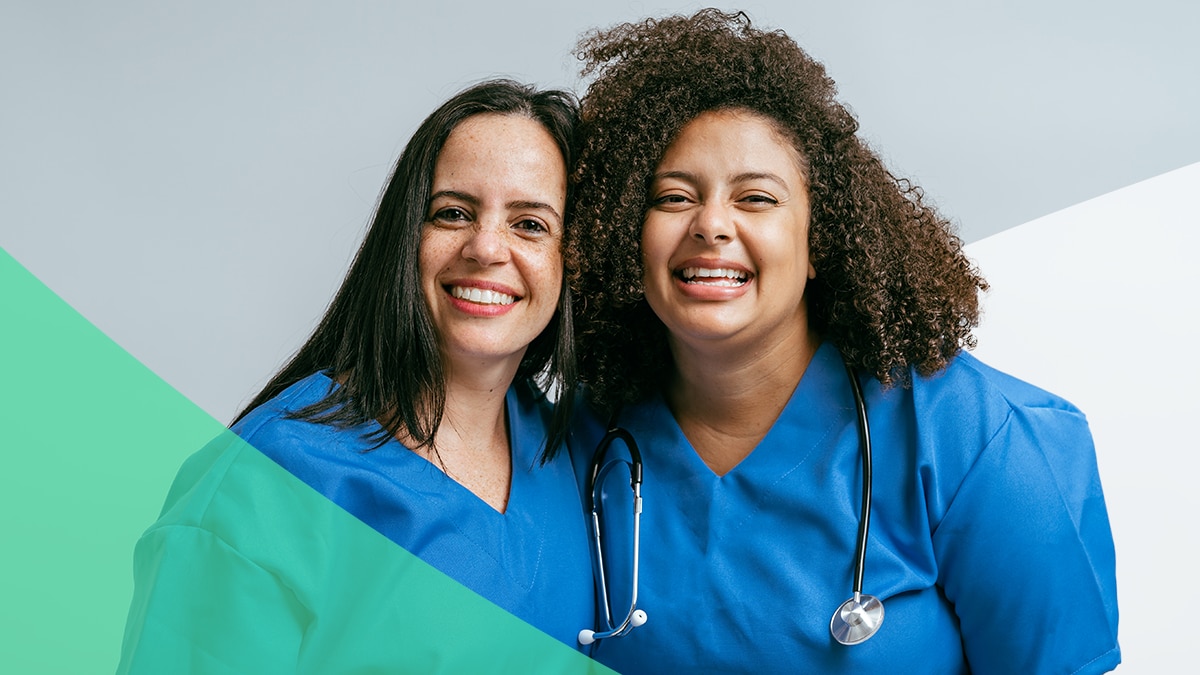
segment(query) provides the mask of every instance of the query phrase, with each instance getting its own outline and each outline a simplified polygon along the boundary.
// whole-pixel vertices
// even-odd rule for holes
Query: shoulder
[[[254,504],[278,489],[290,491],[292,478],[230,430],[226,430],[188,458],[182,465],[173,482],[159,518],[147,531],[147,535],[157,530],[191,528],[213,532],[225,540],[226,518],[228,514],[252,509]]]
[[[1074,414],[1080,414],[1079,409],[1063,398],[1046,390],[989,366],[968,352],[962,351],[952,360],[944,371],[947,384],[952,387],[971,387],[988,397],[1015,408],[1036,408],[1061,411]],[[926,386],[935,386],[939,375],[928,378],[918,378]]]
[[[978,392],[975,415],[991,409],[1004,413],[1004,419],[988,446],[996,449],[992,454],[1002,457],[1009,463],[1022,460],[1044,466],[1053,480],[1063,489],[1086,476],[1097,489],[1095,446],[1087,419],[1081,410],[1062,397],[984,364],[973,356],[963,353],[950,364],[950,375],[976,384]],[[969,406],[966,413],[974,412]]]
[[[915,414],[920,418],[970,427],[977,426],[981,431],[996,432],[1006,425],[1023,425],[1036,428],[1063,427],[1087,434],[1086,417],[1075,405],[1058,395],[992,367],[967,352],[960,352],[943,370],[929,376],[913,375],[911,393]]]
[[[299,420],[290,419],[291,414],[322,400],[336,388],[336,383],[323,373],[314,373],[296,382],[274,397],[248,413],[232,427],[233,431],[247,441],[268,439],[284,430],[295,432],[315,425]]]
[[[307,560],[309,564],[329,558],[322,547],[337,527],[328,514],[330,501],[313,490],[304,477],[260,451],[232,431],[227,430],[184,462],[172,486],[161,516],[141,537],[154,547],[202,545],[221,550],[220,555],[241,557],[275,574],[291,569],[295,560]],[[310,465],[319,473],[331,473],[328,465],[316,464]],[[308,552],[297,558],[296,552],[302,548]],[[312,537],[317,530],[324,533],[319,537]]]
[[[302,474],[300,466],[361,452],[376,446],[368,437],[379,428],[377,424],[367,424],[354,427],[340,427],[292,417],[294,413],[322,400],[337,387],[336,383],[323,373],[315,373],[290,386],[278,395],[253,410],[232,427],[233,431],[256,449],[298,475]]]
[[[1095,474],[1095,449],[1086,417],[1076,406],[1058,395],[996,369],[965,352],[957,355],[941,372],[928,376],[913,375],[911,387],[879,391],[877,383],[869,387],[867,405],[874,431],[877,420],[881,438],[897,440],[909,450],[899,452],[898,462],[916,472],[926,496],[934,523],[965,493],[963,489],[971,480],[1010,486],[1014,499],[1037,483],[1046,489],[1075,491],[1074,484]],[[886,463],[889,457],[882,444],[880,461]]]

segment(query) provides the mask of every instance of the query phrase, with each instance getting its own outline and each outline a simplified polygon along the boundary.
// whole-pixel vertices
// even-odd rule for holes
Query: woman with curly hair
[[[856,134],[857,126],[822,67],[781,31],[762,31],[741,15],[705,10],[693,15],[626,24],[586,36],[577,51],[593,81],[582,101],[583,139],[576,172],[577,198],[567,254],[574,267],[581,375],[596,415],[576,427],[575,462],[602,510],[600,577],[613,616],[598,625],[619,630],[580,633],[598,659],[624,673],[670,670],[709,672],[872,672],[869,666],[902,673],[1102,672],[1119,664],[1113,546],[1089,429],[1082,413],[1060,398],[991,368],[966,353],[979,317],[978,293],[988,287],[945,220],[908,181],[894,177]],[[623,429],[641,448],[640,560],[631,566],[637,535],[621,462],[620,441],[593,455],[606,429]]]

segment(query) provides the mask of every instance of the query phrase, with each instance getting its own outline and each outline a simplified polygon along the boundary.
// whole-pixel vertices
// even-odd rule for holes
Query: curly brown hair
[[[871,373],[886,385],[909,383],[912,369],[927,376],[941,369],[962,348],[975,346],[971,331],[979,322],[978,293],[988,285],[966,256],[949,222],[923,201],[922,189],[892,175],[873,151],[857,136],[858,122],[835,98],[836,86],[823,67],[782,31],[761,31],[743,14],[707,9],[694,14],[628,23],[584,35],[576,49],[585,77],[596,76],[582,100],[582,141],[575,172],[576,198],[566,252],[576,309],[581,375],[596,405],[606,408],[644,398],[662,386],[673,367],[664,327],[643,299],[641,233],[651,179],[667,147],[685,124],[708,110],[745,109],[774,122],[802,156],[811,203],[810,256],[818,275],[805,287],[810,323],[820,335],[838,347],[849,365]]]

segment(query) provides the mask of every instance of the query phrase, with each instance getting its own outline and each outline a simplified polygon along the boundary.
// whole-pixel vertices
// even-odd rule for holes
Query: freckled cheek
[[[455,257],[453,242],[447,241],[440,237],[427,237],[423,239],[418,257],[418,272],[422,289],[428,303],[432,303],[440,289],[438,282],[438,276],[451,264]]]
[[[422,240],[419,251],[419,264],[423,270],[443,267],[459,256],[465,242],[463,238],[448,232],[426,233]]]
[[[563,266],[561,257],[557,253],[548,259],[542,261],[537,273],[542,285],[548,290],[551,291],[556,301],[563,282]]]
[[[524,284],[532,291],[544,295],[553,295],[555,305],[563,278],[563,264],[562,255],[558,243],[539,242],[540,245],[527,247],[523,246],[514,252],[514,259],[518,261]]]

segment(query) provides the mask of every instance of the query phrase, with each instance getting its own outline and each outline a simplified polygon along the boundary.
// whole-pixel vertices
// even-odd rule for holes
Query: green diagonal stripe
[[[0,478],[4,547],[0,565],[0,671],[18,673],[112,673],[116,667],[133,589],[133,548],[140,535],[157,518],[172,480],[186,458],[207,445],[183,470],[201,473],[210,464],[235,458],[250,469],[240,474],[245,493],[254,495],[254,518],[269,518],[277,541],[304,542],[294,548],[296,557],[319,549],[306,536],[316,521],[339,533],[339,545],[352,554],[321,572],[342,577],[342,611],[361,663],[401,660],[415,672],[607,672],[602,667],[510,615],[441,574],[352,517],[225,431],[224,427],[152,373],[62,301],[4,251],[0,249],[0,444],[5,462]],[[262,654],[270,652],[276,605],[246,602],[247,612],[260,605],[263,616],[238,616],[258,632]],[[172,593],[205,593],[183,582],[164,585],[160,601],[172,606]],[[325,663],[329,673],[351,664]]]

